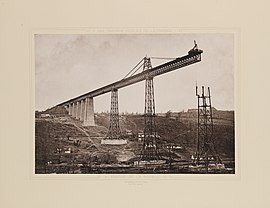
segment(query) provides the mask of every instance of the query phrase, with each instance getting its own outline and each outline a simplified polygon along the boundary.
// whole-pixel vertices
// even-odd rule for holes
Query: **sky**
[[[196,40],[198,47],[203,50],[202,57],[202,61],[159,76],[154,78],[154,85],[156,112],[181,111],[197,107],[197,98],[195,95],[195,87],[197,82],[199,89],[201,86],[210,87],[212,98],[212,106],[221,110],[234,110],[234,35],[229,33],[223,33],[195,34],[184,33],[180,34],[68,34],[41,34],[35,35],[35,110],[45,110],[58,104],[121,79],[145,56],[152,57],[167,57],[174,58],[186,55],[190,49],[194,46],[194,40]],[[142,113],[144,110],[144,92],[145,82],[143,81],[118,90],[119,99],[119,112],[134,112]],[[105,112],[110,110],[110,93],[108,93],[94,98],[94,106],[95,112]],[[154,67],[169,60],[156,60],[152,59],[152,66]]]

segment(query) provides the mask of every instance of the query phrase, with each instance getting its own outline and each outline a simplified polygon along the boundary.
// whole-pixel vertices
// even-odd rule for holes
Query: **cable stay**
[[[163,57],[149,57],[152,59],[158,59],[169,60],[173,60],[177,58],[173,58]]]
[[[145,58],[145,57],[141,59],[128,73],[123,79],[125,79],[132,76],[142,68],[144,63],[143,62]],[[173,60],[177,58],[160,57],[148,57],[151,59],[156,59],[169,60]]]
[[[143,67],[144,63],[142,63],[138,68],[137,70],[133,72],[130,76],[133,76],[137,71]]]
[[[144,58],[142,58],[128,73],[123,79],[126,79],[129,75],[129,77],[133,75],[143,66],[143,62]]]

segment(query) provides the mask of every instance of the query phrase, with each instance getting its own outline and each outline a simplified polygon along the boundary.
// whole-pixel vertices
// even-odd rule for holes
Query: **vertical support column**
[[[148,73],[146,76],[145,87],[145,110],[144,114],[145,120],[144,134],[143,147],[142,147],[140,160],[147,161],[156,160],[160,159],[159,151],[158,146],[156,130],[155,117],[155,111],[154,90],[154,86],[153,77],[150,77]],[[146,70],[152,68],[150,58],[145,58],[144,61],[144,70]]]
[[[69,104],[68,107],[68,114],[71,115],[72,114],[71,109],[72,111],[71,106],[71,104]]]
[[[204,86],[202,86],[202,91],[201,96],[198,92],[198,88],[196,84],[196,95],[198,99],[198,128],[197,149],[196,153],[195,162],[194,160],[195,165],[202,164],[202,162],[205,166],[206,170],[207,173],[208,171],[208,166],[210,162],[213,162],[217,164],[221,164],[222,162],[215,148],[213,139],[213,124],[212,113],[211,100],[210,89],[208,86],[208,95],[206,94],[204,90]]]
[[[72,114],[71,112],[72,117],[75,117],[75,103],[72,103]]]
[[[79,100],[77,103],[78,107],[76,108],[78,109],[77,116],[78,121],[80,118],[80,114],[81,104]]]
[[[111,94],[111,100],[110,119],[110,123],[109,130],[106,137],[105,138],[101,140],[101,144],[108,145],[122,145],[127,144],[127,139],[124,139],[124,138],[121,132],[119,124],[119,118],[118,99],[118,90],[116,89],[112,89]]]
[[[84,108],[85,110],[84,105],[84,100],[81,100],[80,103],[80,113],[79,120],[82,121],[83,121],[84,117]]]
[[[77,100],[76,105],[76,109],[75,118],[78,119],[79,117],[79,102]]]
[[[110,139],[121,139],[122,136],[121,133],[119,125],[119,117],[118,100],[118,91],[117,89],[113,89],[111,92],[111,102],[110,119],[110,124],[109,131],[107,135],[107,138]]]
[[[87,119],[87,106],[89,101],[87,100],[90,98],[86,98],[84,101],[84,106],[83,119],[83,126],[85,126],[85,122]]]
[[[93,98],[86,98],[84,102],[85,103],[84,106],[85,108],[84,113],[83,126],[95,126],[94,117],[94,109]]]

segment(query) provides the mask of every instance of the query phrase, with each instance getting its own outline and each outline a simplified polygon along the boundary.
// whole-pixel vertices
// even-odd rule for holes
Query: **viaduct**
[[[154,101],[153,90],[153,78],[160,75],[201,61],[201,55],[203,51],[197,48],[195,40],[195,45],[185,56],[179,57],[165,63],[152,68],[150,58],[144,57],[137,65],[143,66],[143,71],[134,75],[133,74],[120,80],[97,89],[84,94],[61,103],[56,106],[64,106],[68,111],[69,115],[83,122],[83,126],[95,126],[94,115],[94,97],[110,92],[111,92],[111,102],[110,125],[110,131],[111,133],[109,137],[118,138],[119,121],[118,112],[118,90],[125,87],[145,80],[147,88],[145,94],[151,98],[146,98],[146,103],[145,105],[153,109],[154,107]],[[154,110],[147,111],[152,115],[155,114]],[[147,84],[147,80],[150,80],[149,84]],[[147,90],[151,94],[147,94]],[[147,114],[146,109],[145,110],[145,114]]]

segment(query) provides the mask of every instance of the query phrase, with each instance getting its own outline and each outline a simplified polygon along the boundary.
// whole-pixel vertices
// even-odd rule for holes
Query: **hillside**
[[[101,145],[101,139],[105,137],[108,131],[109,123],[109,114],[103,113],[95,114],[95,120],[96,126],[90,127],[83,127],[81,122],[69,116],[66,110],[61,107],[53,108],[41,113],[36,113],[35,141],[36,163],[36,172],[42,172],[42,165],[48,161],[54,161],[54,163],[66,163],[68,168],[73,164],[85,164],[90,162],[102,164],[108,164],[113,163],[126,162],[131,159],[139,156],[142,142],[138,140],[138,133],[143,132],[144,126],[144,119],[143,115],[133,115],[129,114],[120,116],[120,125],[123,135],[127,137],[129,141],[128,144],[119,146]],[[173,151],[172,158],[179,159],[189,160],[196,150],[197,128],[197,114],[196,110],[190,110],[186,112],[175,112],[163,115],[159,113],[156,119],[156,124],[157,134],[160,136],[159,143],[160,152],[163,157],[168,157],[168,150],[165,148],[169,143],[177,146],[181,149]],[[223,159],[228,158],[234,161],[234,128],[233,111],[219,111],[214,109],[214,141],[218,152]],[[127,130],[134,134],[131,136],[126,134]],[[67,153],[71,149],[72,155]],[[42,117],[42,114],[46,114],[45,118]]]

